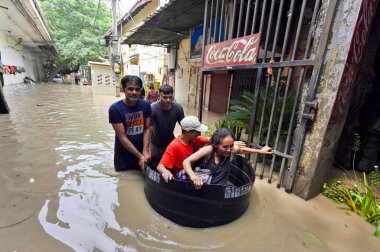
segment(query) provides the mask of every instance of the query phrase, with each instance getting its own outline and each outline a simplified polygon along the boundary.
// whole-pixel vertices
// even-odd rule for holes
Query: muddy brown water
[[[179,226],[159,215],[148,204],[143,191],[143,179],[139,172],[115,173],[113,169],[113,149],[114,133],[108,122],[108,106],[119,98],[108,96],[93,96],[91,87],[65,84],[5,85],[5,95],[11,110],[10,115],[0,115],[0,251],[203,251],[207,250],[218,251],[380,251],[380,238],[373,237],[374,227],[323,196],[319,196],[307,202],[293,195],[277,189],[265,181],[256,180],[251,196],[251,203],[247,211],[237,221],[215,228],[195,229]],[[188,113],[192,109],[184,109]]]

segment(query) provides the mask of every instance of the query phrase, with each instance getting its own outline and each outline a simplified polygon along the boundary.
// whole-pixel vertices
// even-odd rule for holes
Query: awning
[[[173,44],[190,35],[190,29],[200,24],[203,24],[205,0],[170,0],[167,4],[156,11],[145,19],[140,26],[137,27],[128,34],[126,39],[121,43],[126,44],[158,45],[164,45]]]

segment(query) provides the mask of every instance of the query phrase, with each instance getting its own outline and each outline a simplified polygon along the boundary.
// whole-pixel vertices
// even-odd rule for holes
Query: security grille
[[[297,134],[301,134],[300,139],[304,138],[307,122],[314,119],[313,113],[317,105],[314,101],[322,56],[325,49],[333,12],[335,8],[336,0],[227,0],[206,0],[203,32],[206,36],[203,41],[203,52],[207,45],[243,37],[252,34],[260,33],[259,49],[257,53],[257,60],[255,64],[223,67],[202,68],[201,89],[200,97],[203,97],[204,84],[203,76],[217,70],[228,70],[241,79],[246,81],[238,86],[234,81],[232,89],[232,99],[241,97],[237,94],[244,90],[252,96],[251,113],[249,124],[248,144],[254,148],[269,144],[274,150],[274,154],[270,159],[266,157],[252,157],[254,167],[262,163],[257,172],[261,179],[267,176],[269,184],[276,178],[278,188],[285,185],[286,191],[291,192],[296,174],[300,156],[302,151],[302,146],[291,147],[296,122],[298,118],[302,127]],[[305,104],[300,114],[300,103],[303,87],[306,82],[311,91],[302,98]],[[202,99],[199,108],[199,114],[202,118]]]

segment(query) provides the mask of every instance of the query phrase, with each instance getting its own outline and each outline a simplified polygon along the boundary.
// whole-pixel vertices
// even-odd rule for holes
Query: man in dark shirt
[[[150,105],[147,101],[140,98],[142,87],[142,81],[138,76],[128,75],[122,78],[121,83],[125,94],[125,98],[112,104],[109,109],[109,121],[112,125],[115,132],[115,142],[114,165],[116,171],[121,171],[133,169],[140,169],[144,174],[145,170],[145,164],[150,158],[150,137],[151,115],[151,109]]]
[[[159,100],[151,104],[152,112],[152,120],[151,149],[151,153],[152,157],[163,154],[166,148],[174,138],[174,134],[173,133],[176,123],[181,121],[184,117],[184,113],[183,109],[181,105],[173,101],[173,88],[169,85],[164,85],[159,88]]]

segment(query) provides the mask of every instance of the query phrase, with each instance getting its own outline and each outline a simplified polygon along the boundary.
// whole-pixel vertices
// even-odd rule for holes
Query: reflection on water
[[[117,97],[93,97],[90,87],[72,85],[40,84],[41,85],[7,87],[7,98],[12,111],[9,116],[13,128],[16,132],[13,137],[20,143],[17,168],[29,173],[37,179],[32,192],[48,193],[38,215],[39,221],[45,231],[51,236],[78,251],[98,249],[104,251],[154,249],[164,250],[191,249],[213,249],[223,247],[225,239],[218,239],[216,229],[207,229],[199,230],[180,227],[162,217],[153,211],[145,199],[142,176],[137,172],[117,173],[113,172],[113,146],[114,136],[112,128],[108,123],[108,107]],[[203,237],[206,232],[208,238]]]
[[[263,181],[257,180],[252,193],[250,206],[240,218],[229,224],[217,228],[197,229],[181,227],[158,215],[149,205],[145,197],[143,180],[140,172],[115,173],[113,169],[113,152],[114,132],[108,122],[108,106],[119,98],[92,95],[91,86],[49,84],[5,86],[5,95],[11,110],[10,115],[0,115],[0,251],[67,251],[71,249],[78,251],[174,251],[180,250],[271,251],[378,251],[379,239],[371,236],[374,227],[357,216],[345,215],[333,202],[321,196],[307,202],[277,189]]]

